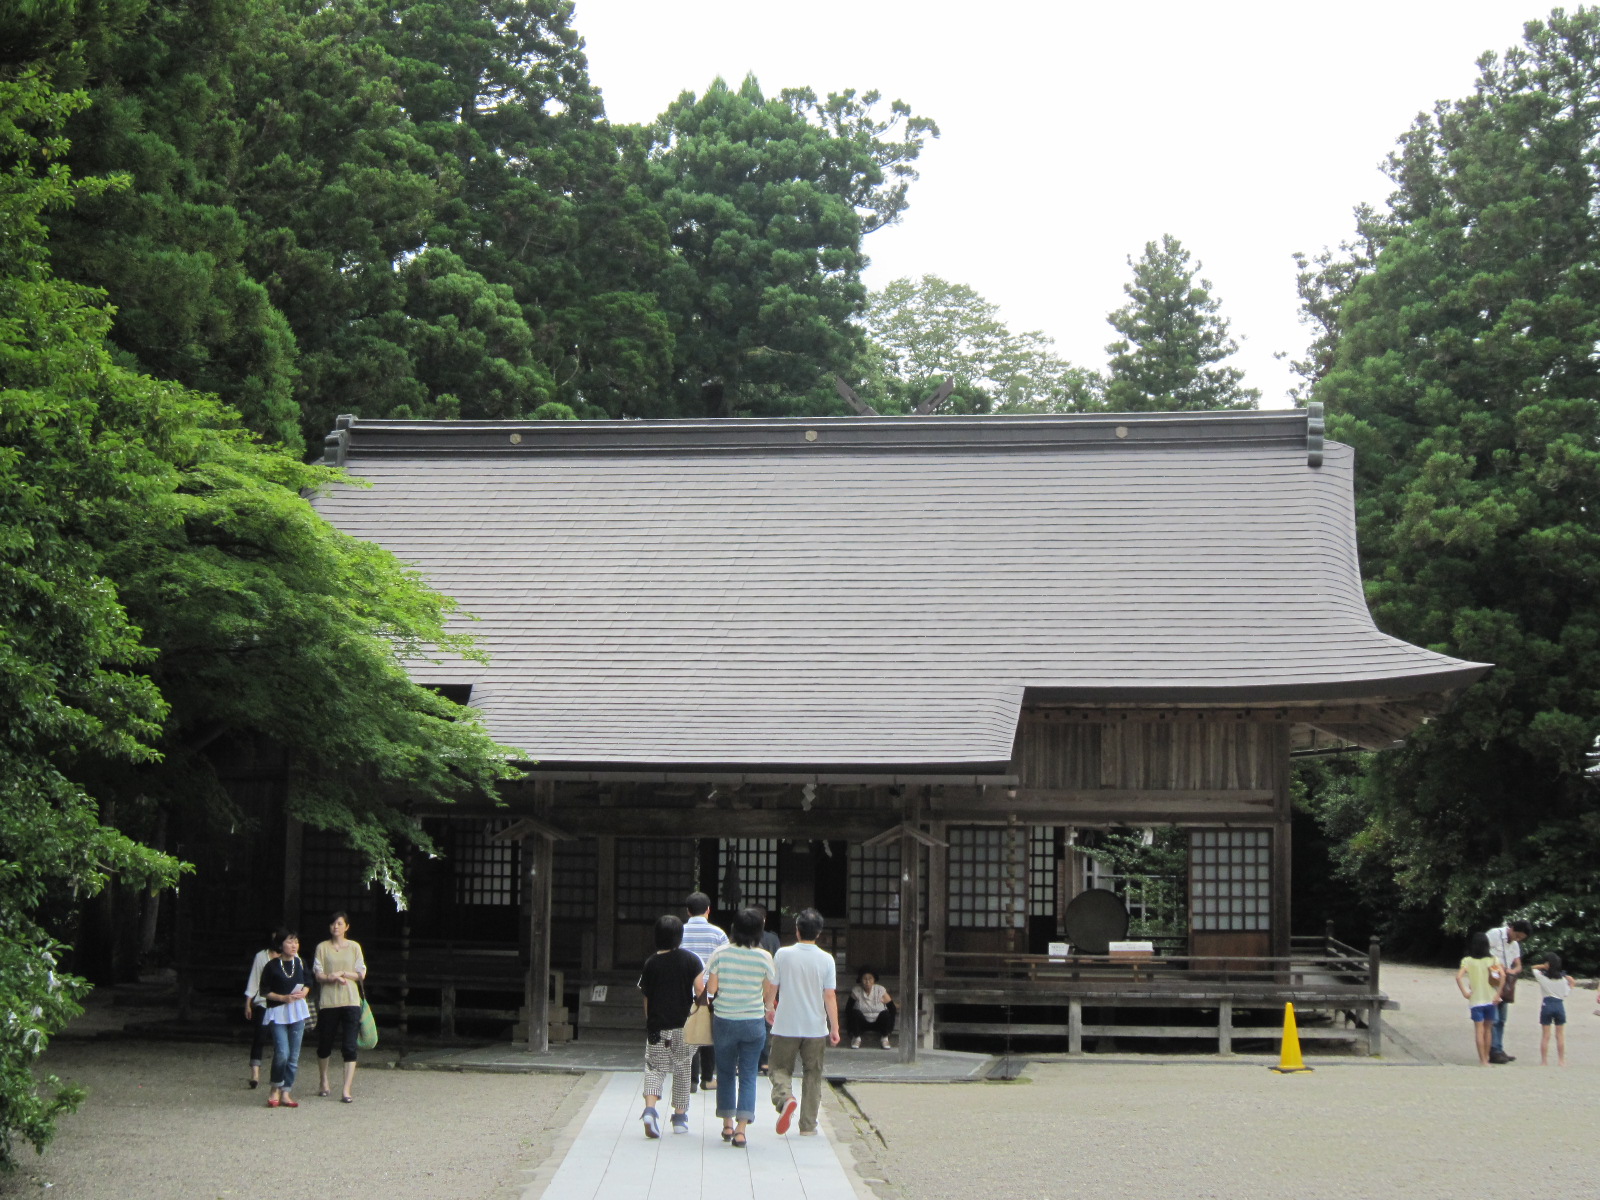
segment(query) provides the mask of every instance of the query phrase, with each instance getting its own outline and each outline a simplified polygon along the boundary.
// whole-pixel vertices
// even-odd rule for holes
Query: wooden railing
[[[1083,1038],[1214,1038],[1219,1053],[1231,1053],[1235,1037],[1264,1038],[1279,1032],[1274,1027],[1236,1027],[1234,1009],[1259,1011],[1285,1003],[1347,1014],[1360,1034],[1334,1028],[1302,1028],[1301,1037],[1364,1037],[1368,1054],[1380,1054],[1384,998],[1379,988],[1381,959],[1378,943],[1373,940],[1365,954],[1329,935],[1292,939],[1290,956],[1203,956],[1163,953],[1140,958],[1104,955],[1048,956],[985,952],[930,952],[929,990],[938,1005],[1006,1005],[1007,1021],[935,1021],[938,1033],[949,1033],[1066,1038],[1070,1054],[1082,1053]],[[1215,1017],[1200,1025],[1084,1024],[1084,1010],[1123,1007],[1214,1011]],[[1038,1013],[1044,1020],[1011,1020],[1012,1005]],[[1066,1006],[1067,1022],[1047,1014]]]
[[[998,952],[929,951],[930,982],[979,980],[1034,984],[1069,984],[1113,988],[1132,984],[1189,988],[1207,983],[1240,990],[1255,985],[1268,989],[1307,988],[1376,994],[1379,988],[1381,957],[1378,943],[1374,940],[1365,953],[1328,936],[1292,938],[1290,956],[1193,955],[1160,951],[1161,942],[1181,944],[1181,939],[1160,939],[1157,952],[1145,957],[1076,954],[1060,956]]]

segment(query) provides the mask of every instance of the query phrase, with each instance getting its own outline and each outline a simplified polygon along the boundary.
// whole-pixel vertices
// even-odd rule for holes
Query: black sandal
[[[735,1132],[730,1139],[730,1145],[735,1148],[747,1148],[746,1134]]]
[[[721,1136],[724,1141],[730,1141],[734,1136],[734,1129],[731,1127],[724,1127],[721,1131]]]

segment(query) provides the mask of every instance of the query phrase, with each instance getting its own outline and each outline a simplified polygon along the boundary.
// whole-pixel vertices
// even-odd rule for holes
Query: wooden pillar
[[[948,823],[940,821],[930,824],[929,831],[942,844],[928,848],[929,870],[927,884],[928,906],[928,939],[929,961],[923,963],[923,979],[933,982],[941,978],[945,964],[943,956],[948,948]]]
[[[525,969],[523,1017],[528,1051],[545,1054],[549,1047],[551,905],[551,881],[553,873],[553,841],[548,835],[534,833],[521,839],[523,958]],[[548,815],[553,784],[547,780],[537,784],[536,813],[542,817]]]
[[[1232,1045],[1233,1021],[1233,1005],[1231,999],[1225,999],[1220,1002],[1218,1013],[1218,1055],[1229,1055],[1233,1054]]]
[[[1082,999],[1073,996],[1069,1001],[1068,1042],[1068,1054],[1073,1055],[1079,1055],[1083,1054],[1082,1039]]]
[[[456,988],[453,981],[447,980],[440,987],[440,1036],[445,1039],[453,1039],[456,1034],[455,1020],[456,1006]]]
[[[549,837],[536,834],[522,841],[524,872],[524,924],[526,944],[526,965],[524,1014],[527,1032],[527,1046],[530,1052],[543,1053],[548,1050],[550,995],[551,887],[553,843]]]
[[[597,836],[597,884],[594,965],[597,973],[607,973],[615,967],[616,897],[616,838],[612,835]]]
[[[1369,988],[1373,998],[1369,1004],[1368,1013],[1368,1044],[1367,1051],[1369,1055],[1376,1056],[1382,1054],[1382,1028],[1383,1024],[1380,980],[1381,950],[1379,940],[1375,937],[1370,940],[1368,960],[1369,974]]]
[[[1285,958],[1291,956],[1292,814],[1290,740],[1290,726],[1285,724],[1274,727],[1273,753],[1276,757],[1275,788],[1275,820],[1272,833],[1271,868],[1271,891],[1272,955]]]
[[[920,923],[921,861],[921,842],[908,834],[901,837],[900,956],[899,983],[899,1011],[901,1018],[899,1058],[902,1063],[915,1063],[921,1030],[921,930]],[[921,816],[921,798],[907,798],[906,819],[914,824]]]

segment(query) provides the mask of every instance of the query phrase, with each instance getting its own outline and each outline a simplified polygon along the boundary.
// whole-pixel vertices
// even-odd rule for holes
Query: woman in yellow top
[[[1467,999],[1471,1018],[1474,1023],[1475,1041],[1481,1065],[1489,1065],[1492,1040],[1492,1028],[1496,1013],[1496,1008],[1504,983],[1504,971],[1492,956],[1486,932],[1471,935],[1467,956],[1462,959],[1455,980],[1463,998]]]
[[[345,1103],[353,1103],[351,1092],[357,1062],[361,1004],[360,986],[367,972],[361,945],[346,937],[349,926],[347,913],[335,912],[330,923],[330,938],[317,945],[313,965],[314,978],[321,984],[317,1028],[318,1038],[319,1096],[329,1096],[329,1062],[335,1040],[340,1039],[344,1067],[341,1099]]]

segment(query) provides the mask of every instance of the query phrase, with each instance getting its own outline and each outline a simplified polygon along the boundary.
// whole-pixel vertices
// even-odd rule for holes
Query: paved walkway
[[[524,1200],[589,1200],[623,1198],[630,1200],[740,1200],[746,1196],[763,1200],[856,1200],[857,1194],[834,1149],[824,1108],[820,1137],[800,1137],[796,1128],[781,1138],[774,1133],[769,1081],[763,1077],[758,1084],[757,1121],[750,1126],[747,1149],[737,1151],[720,1139],[722,1124],[709,1097],[697,1092],[690,1103],[690,1133],[673,1135],[666,1126],[671,1104],[666,1097],[658,1108],[664,1120],[661,1139],[645,1139],[642,1126],[641,1072],[608,1074],[588,1115],[548,1185],[534,1184]]]
[[[583,1039],[554,1046],[546,1053],[534,1054],[508,1043],[453,1049],[431,1049],[406,1054],[398,1065],[405,1070],[459,1070],[498,1073],[583,1073],[600,1071],[642,1074],[642,1035],[619,1040]],[[869,1047],[854,1051],[842,1046],[829,1049],[825,1059],[825,1075],[831,1082],[957,1082],[982,1080],[997,1068],[1000,1060],[985,1054],[938,1050],[919,1050],[916,1064],[901,1064],[896,1051]]]

